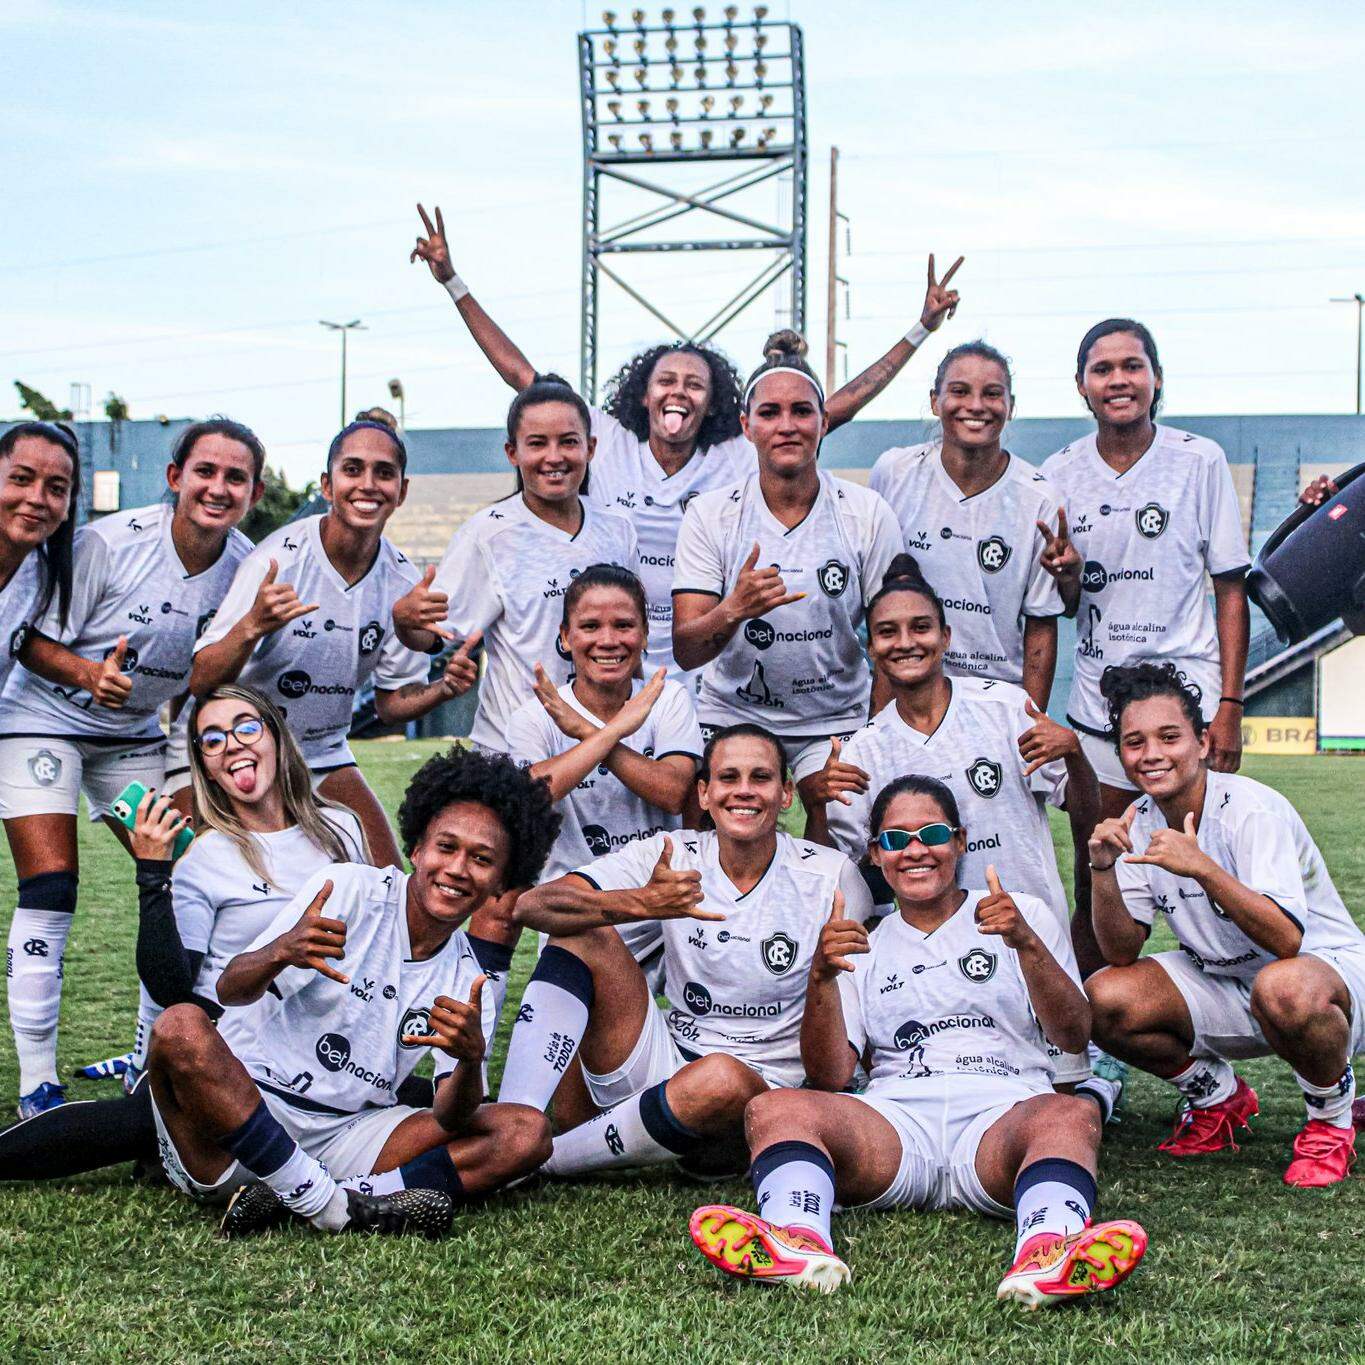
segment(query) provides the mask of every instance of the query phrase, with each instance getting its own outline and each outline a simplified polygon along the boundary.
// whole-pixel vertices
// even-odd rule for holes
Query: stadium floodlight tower
[[[807,141],[802,30],[796,24],[767,21],[768,5],[759,5],[742,21],[737,6],[727,5],[709,23],[705,8],[663,9],[655,23],[637,8],[627,18],[605,11],[602,28],[579,33],[584,156],[581,355],[581,391],[596,398],[601,276],[608,278],[677,337],[707,342],[786,276],[791,326],[805,330]],[[629,283],[626,258],[643,253],[703,253],[753,251],[763,258],[762,268],[702,321],[681,324],[648,298],[641,283]],[[736,197],[769,180],[783,185],[781,223],[735,208]],[[605,227],[602,221],[619,200],[634,199],[635,212]],[[717,179],[697,187],[708,175],[690,168],[697,163],[708,165]],[[641,192],[663,201],[639,213]],[[706,224],[716,235],[684,235]]]

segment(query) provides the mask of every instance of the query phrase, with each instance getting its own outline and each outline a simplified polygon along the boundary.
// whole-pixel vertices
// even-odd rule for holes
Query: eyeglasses
[[[265,731],[264,721],[258,717],[245,717],[235,722],[229,731],[219,727],[207,727],[197,735],[195,742],[201,753],[208,757],[224,752],[230,734],[244,746],[254,746]]]
[[[886,851],[903,851],[912,841],[917,840],[926,847],[935,847],[947,844],[959,831],[959,827],[943,822],[934,822],[915,830],[892,828],[881,831],[877,837],[878,846]]]

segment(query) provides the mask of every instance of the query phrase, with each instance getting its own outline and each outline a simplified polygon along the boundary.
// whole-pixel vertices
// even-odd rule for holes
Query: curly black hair
[[[706,345],[683,341],[656,345],[642,352],[626,363],[606,384],[603,411],[612,416],[641,441],[648,441],[649,419],[645,401],[645,394],[654,369],[661,358],[679,352],[701,357],[711,373],[711,404],[698,432],[697,447],[703,450],[741,434],[740,420],[741,378],[733,363],[721,352]]]
[[[413,775],[397,815],[402,848],[409,857],[438,813],[454,802],[467,801],[485,805],[497,816],[508,834],[511,848],[504,881],[508,890],[532,886],[541,874],[562,822],[562,815],[554,809],[549,786],[505,755],[491,755],[454,746],[449,752],[432,757]]]
[[[1108,666],[1100,678],[1100,691],[1107,704],[1112,736],[1117,745],[1123,711],[1131,704],[1157,696],[1169,696],[1178,702],[1189,720],[1196,736],[1202,734],[1205,724],[1201,708],[1202,690],[1171,663],[1145,661],[1125,666]]]

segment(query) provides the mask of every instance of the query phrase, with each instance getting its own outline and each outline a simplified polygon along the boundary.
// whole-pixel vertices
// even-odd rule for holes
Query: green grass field
[[[1175,1092],[1146,1078],[1132,1084],[1124,1123],[1112,1132],[1101,1161],[1101,1211],[1142,1221],[1152,1246],[1136,1277],[1109,1299],[1034,1317],[1000,1310],[992,1295],[1012,1251],[1012,1229],[967,1215],[853,1215],[836,1220],[836,1237],[854,1275],[848,1291],[826,1300],[724,1281],[691,1247],[685,1224],[693,1206],[709,1198],[748,1202],[746,1183],[704,1189],[670,1173],[532,1190],[457,1216],[453,1237],[441,1244],[320,1237],[300,1228],[242,1245],[217,1239],[214,1218],[168,1189],[134,1186],[126,1166],[58,1185],[0,1187],[0,1360],[84,1360],[525,1362],[566,1360],[723,1362],[798,1361],[1150,1359],[1186,1361],[1365,1357],[1365,1289],[1354,1250],[1365,1221],[1365,1177],[1328,1192],[1289,1191],[1279,1180],[1303,1106],[1285,1065],[1258,1061],[1243,1068],[1261,1095],[1262,1114],[1241,1151],[1180,1166],[1152,1150],[1168,1129]],[[82,830],[82,905],[67,957],[60,1055],[63,1069],[115,1052],[130,1042],[136,1006],[132,951],[136,913],[131,866],[102,829]],[[1246,771],[1284,791],[1305,814],[1348,905],[1365,911],[1365,862],[1359,835],[1363,766],[1353,759],[1253,759]],[[393,810],[408,775],[435,744],[358,744],[365,772]],[[0,1095],[12,1105],[17,1077],[7,1030],[0,1048]],[[13,905],[13,870],[6,858],[0,878],[0,904]],[[511,993],[518,996],[531,959],[523,947]],[[110,1096],[113,1087],[77,1084],[74,1097]]]

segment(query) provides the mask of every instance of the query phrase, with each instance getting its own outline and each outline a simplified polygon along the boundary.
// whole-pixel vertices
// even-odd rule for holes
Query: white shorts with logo
[[[1013,1209],[999,1203],[985,1191],[974,1165],[980,1143],[988,1129],[1016,1104],[1031,1097],[1053,1092],[1014,1078],[953,1074],[871,1083],[865,1091],[850,1096],[878,1112],[895,1130],[901,1141],[901,1162],[891,1185],[878,1197],[857,1207],[880,1210],[911,1208],[923,1210],[966,1209],[1005,1220],[1013,1217]]]
[[[371,1174],[383,1148],[393,1131],[411,1115],[426,1112],[403,1104],[365,1110],[357,1114],[316,1113],[297,1108],[273,1093],[262,1091],[261,1096],[270,1112],[301,1148],[320,1162],[335,1179]],[[185,1193],[207,1202],[225,1202],[240,1185],[256,1177],[235,1160],[214,1183],[200,1182],[188,1173],[152,1096],[152,1105],[161,1162],[171,1183]]]
[[[161,788],[164,774],[166,740],[159,735],[152,739],[113,744],[70,738],[36,737],[7,737],[0,740],[0,819],[53,814],[76,815],[82,791],[86,795],[92,822],[101,819],[128,784],[135,781],[147,788]]]
[[[1250,1009],[1251,984],[1234,977],[1213,975],[1200,969],[1182,950],[1170,950],[1150,956],[1166,972],[1187,1006],[1194,1028],[1193,1054],[1218,1057],[1231,1061],[1267,1055],[1273,1053]],[[1315,957],[1332,967],[1346,984],[1351,1004],[1349,1056],[1365,1052],[1365,944],[1340,948],[1311,950],[1306,956]]]
[[[589,1094],[598,1109],[606,1109],[672,1077],[684,1066],[702,1054],[683,1050],[670,1030],[664,1009],[652,1005],[647,1008],[645,1021],[635,1045],[626,1061],[617,1069],[604,1073],[593,1073],[584,1066],[584,1077]],[[739,1058],[773,1088],[789,1088],[801,1085],[805,1078],[798,1063],[792,1067],[773,1066],[746,1058]]]
[[[776,736],[782,745],[794,781],[798,782],[822,769],[829,758],[831,739],[836,738],[846,742],[857,730],[844,733],[836,732],[832,734]],[[702,723],[700,727],[704,742],[708,742],[722,725]]]
[[[1122,790],[1137,792],[1138,788],[1127,776],[1123,769],[1115,746],[1111,741],[1078,729],[1077,733],[1083,753],[1102,785]]]

